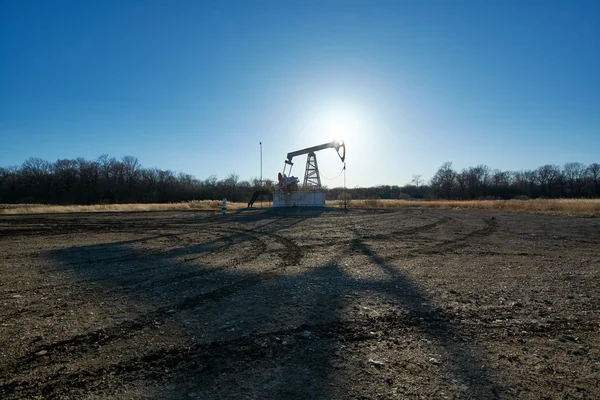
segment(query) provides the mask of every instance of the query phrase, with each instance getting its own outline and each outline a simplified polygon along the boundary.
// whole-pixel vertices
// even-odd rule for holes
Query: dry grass
[[[411,200],[352,200],[348,207],[357,208],[420,208],[443,209],[468,209],[491,210],[514,212],[532,212],[600,217],[600,199],[535,199],[533,200],[495,200],[451,201],[439,200],[433,201]],[[0,205],[0,215],[93,212],[134,212],[167,211],[220,210],[221,201],[215,200],[204,200],[178,203],[152,204],[121,204],[78,206],[66,206],[31,204]],[[227,202],[228,210],[237,210],[247,207],[245,202]],[[340,201],[328,201],[326,206],[339,207]]]
[[[176,203],[129,204],[80,205],[68,206],[50,205],[30,204],[0,205],[0,215],[5,214],[35,214],[58,213],[115,212],[133,212],[166,211],[219,210],[221,206],[221,201],[215,200],[205,200],[201,201],[196,201]],[[227,202],[227,210],[235,210],[246,207],[246,203],[239,203]]]
[[[562,214],[584,215],[589,216],[600,216],[600,199],[534,199],[532,200],[489,200],[455,201],[439,200],[433,201],[411,200],[352,200],[349,207],[384,208],[424,208],[447,209],[473,209],[507,211],[536,212]],[[339,204],[339,201],[330,205]]]

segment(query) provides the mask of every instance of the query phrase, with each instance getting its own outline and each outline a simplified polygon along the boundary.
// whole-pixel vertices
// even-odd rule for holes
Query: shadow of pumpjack
[[[98,348],[113,342],[127,340],[150,326],[178,321],[183,313],[215,317],[207,322],[209,327],[221,323],[219,314],[246,321],[233,333],[226,331],[221,335],[214,328],[212,340],[191,343],[185,347],[151,347],[141,355],[100,367],[55,375],[50,383],[33,382],[20,394],[64,395],[67,391],[95,385],[104,377],[114,374],[122,382],[142,380],[193,387],[195,392],[214,398],[235,394],[258,398],[339,398],[350,394],[345,390],[369,389],[356,384],[362,369],[371,367],[365,363],[352,366],[346,362],[341,369],[333,367],[344,344],[379,340],[370,331],[380,326],[384,340],[415,329],[438,346],[445,359],[444,367],[457,380],[466,384],[464,396],[471,398],[497,398],[498,386],[478,349],[462,337],[460,326],[451,322],[452,316],[442,310],[430,308],[427,296],[395,268],[387,263],[355,231],[352,239],[326,263],[294,275],[279,274],[279,268],[299,263],[301,256],[295,259],[282,258],[275,267],[257,272],[241,272],[213,265],[193,265],[180,261],[180,255],[199,256],[251,240],[252,235],[273,235],[296,224],[310,222],[309,218],[287,218],[267,213],[261,217],[268,222],[254,228],[220,235],[212,241],[151,254],[146,254],[131,247],[132,240],[55,251],[51,253],[58,265],[74,274],[81,274],[90,280],[89,292],[97,291],[98,285],[127,288],[132,284],[131,278],[139,279],[150,261],[156,273],[164,262],[178,259],[168,276],[154,274],[148,278],[157,282],[156,290],[140,290],[134,285],[123,293],[129,302],[160,301],[165,304],[135,318],[75,336],[49,345],[36,347],[19,365],[46,365],[35,354],[44,350],[52,355],[51,361],[69,363],[73,355],[95,357]],[[347,318],[344,309],[349,305],[346,296],[372,292],[393,300],[398,309],[383,321],[371,320],[361,324]],[[360,252],[388,276],[387,280],[358,279],[348,276],[335,261],[347,251]],[[182,282],[193,277],[200,280],[193,294],[161,290],[160,278],[172,283],[179,277]],[[129,260],[145,260],[134,264],[125,274],[111,261],[103,261],[104,254],[127,254]],[[387,365],[387,372],[393,377],[395,373],[393,365]],[[208,329],[193,325],[187,327],[181,329]],[[247,302],[232,302],[239,296]],[[90,263],[82,264],[82,253]],[[242,385],[237,393],[234,388],[237,382]],[[142,240],[152,240],[166,235],[150,237]]]

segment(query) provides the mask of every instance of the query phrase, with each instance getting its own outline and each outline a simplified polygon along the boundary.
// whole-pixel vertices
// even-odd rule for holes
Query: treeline
[[[62,159],[52,163],[39,158],[29,158],[22,165],[4,168],[0,167],[0,203],[37,203],[66,205],[77,204],[146,203],[159,203],[226,198],[232,201],[247,201],[257,182],[240,181],[238,175],[234,173],[219,181],[214,175],[204,180],[198,180],[192,175],[154,168],[143,168],[136,157],[126,156],[120,159],[103,155],[96,160],[89,161],[82,158],[72,159]]]
[[[562,168],[556,165],[545,165],[533,170],[508,171],[492,170],[484,165],[466,168],[459,172],[453,170],[451,162],[446,162],[438,170],[432,178],[429,185],[434,197],[448,199],[476,199],[489,197],[506,199],[526,197],[533,198],[587,198],[600,196],[600,164],[594,163],[588,166],[578,162],[568,162]]]
[[[426,185],[419,175],[414,175],[412,183],[402,187],[385,185],[376,187],[348,189],[347,193],[350,199],[455,199],[459,200],[484,199],[568,198],[595,198],[600,197],[600,164],[596,163],[587,166],[581,163],[573,162],[566,163],[562,168],[556,165],[544,165],[534,170],[504,171],[490,168],[484,165],[466,168],[460,171],[453,170],[451,162],[445,162]],[[344,190],[337,188],[329,191],[328,198],[341,198]]]
[[[116,203],[158,203],[227,198],[232,201],[247,202],[259,182],[256,178],[250,181],[240,181],[239,176],[233,173],[220,180],[214,175],[200,181],[192,175],[154,168],[143,168],[136,157],[126,156],[120,159],[103,155],[94,161],[89,161],[82,158],[58,160],[52,163],[38,158],[30,158],[20,166],[0,167],[0,203],[93,204]],[[600,197],[600,166],[597,162],[590,165],[573,162],[561,166],[545,165],[534,170],[508,171],[493,170],[483,165],[466,168],[461,171],[453,170],[451,162],[442,165],[428,183],[415,174],[411,183],[404,186],[382,186],[346,189],[346,196],[351,199],[500,199],[527,198],[587,198]],[[342,199],[344,195],[344,188],[327,189],[327,198],[331,200]]]

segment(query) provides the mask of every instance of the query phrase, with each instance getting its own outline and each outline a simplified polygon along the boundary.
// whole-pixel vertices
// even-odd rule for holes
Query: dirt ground
[[[600,399],[600,219],[575,217],[474,211],[404,209],[395,210],[294,210],[284,213],[262,210],[238,212],[223,216],[208,212],[182,212],[0,216],[0,399],[32,398],[217,399]]]

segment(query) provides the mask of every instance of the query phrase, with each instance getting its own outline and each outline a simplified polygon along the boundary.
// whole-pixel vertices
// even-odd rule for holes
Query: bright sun
[[[347,110],[328,110],[322,117],[319,125],[321,133],[326,140],[333,140],[354,141],[358,133],[361,129],[362,124],[357,114]]]
[[[345,140],[350,134],[352,129],[353,129],[352,125],[349,121],[345,119],[339,118],[340,119],[335,119],[329,122],[329,126],[326,127],[327,134],[331,135],[334,140]]]

